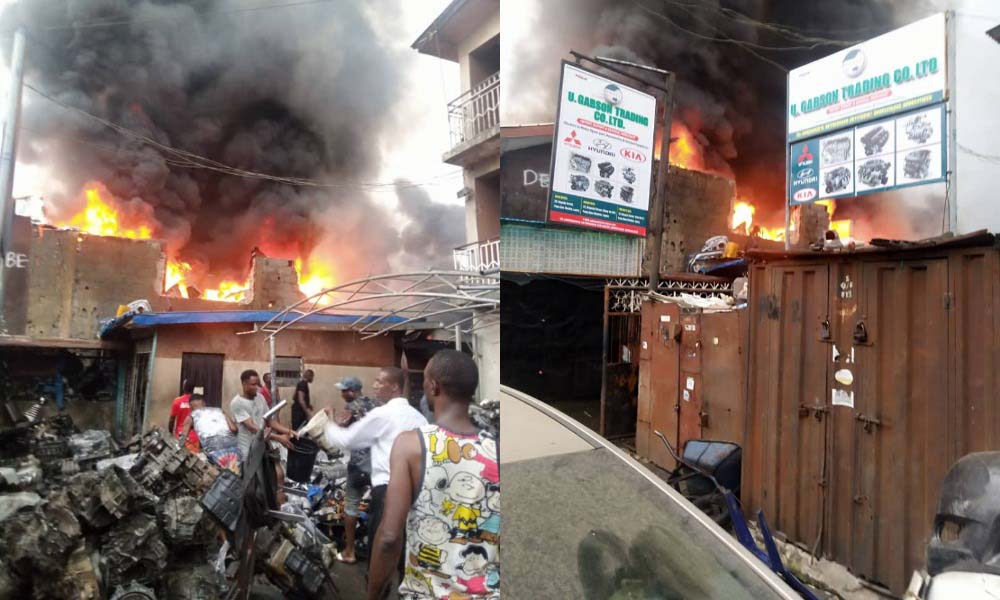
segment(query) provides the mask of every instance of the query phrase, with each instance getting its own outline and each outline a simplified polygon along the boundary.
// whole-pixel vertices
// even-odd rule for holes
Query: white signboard
[[[654,156],[656,101],[653,96],[621,84],[571,63],[563,61],[559,107],[556,122],[550,183],[549,221],[564,224],[640,236],[645,236]]]
[[[944,13],[939,13],[791,71],[788,77],[788,139],[792,142],[821,135],[944,100],[947,96],[946,59],[946,18]]]
[[[945,136],[946,118],[944,103],[846,129],[822,137],[795,142],[790,145],[789,190],[791,204],[802,204],[821,199],[855,196],[905,187],[944,181],[947,173]]]

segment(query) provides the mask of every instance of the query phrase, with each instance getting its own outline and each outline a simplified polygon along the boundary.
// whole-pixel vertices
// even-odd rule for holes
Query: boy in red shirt
[[[182,387],[183,394],[175,399],[172,404],[168,426],[175,438],[179,438],[183,431],[185,423],[191,412],[190,399],[195,387],[193,382],[189,380],[184,380]],[[195,432],[192,430],[185,441],[185,447],[194,452],[199,452],[199,447],[198,438]]]

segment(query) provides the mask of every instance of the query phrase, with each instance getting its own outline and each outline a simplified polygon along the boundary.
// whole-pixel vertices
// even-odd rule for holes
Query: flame
[[[217,289],[208,289],[203,292],[203,297],[208,300],[231,302],[242,302],[246,297],[246,293],[249,288],[248,282],[239,282],[228,280],[221,281]]]
[[[750,202],[741,199],[734,204],[731,225],[731,230],[768,240],[777,241],[785,241],[785,227],[777,227],[771,228],[758,224],[754,224],[753,218],[757,208]],[[835,231],[842,242],[848,242],[853,239],[854,229],[854,222],[850,219],[832,220],[836,207],[835,200],[820,200],[815,203],[825,207],[830,218],[829,229]],[[791,231],[795,231],[795,221],[793,220],[790,227]]]
[[[187,262],[172,260],[167,262],[164,290],[169,290],[176,286],[182,297],[187,298],[189,297],[186,281],[187,273],[191,272],[191,265]]]
[[[99,188],[95,186],[85,190],[86,208],[72,217],[67,221],[55,224],[58,226],[75,228],[91,235],[120,237],[132,239],[152,239],[152,229],[146,225],[140,225],[134,228],[125,227],[120,224],[118,210],[102,198]]]
[[[735,231],[742,225],[745,233],[749,234],[753,219],[756,208],[751,204],[744,201],[737,201],[734,206],[733,211],[733,215],[731,229]]]
[[[300,291],[308,297],[312,296],[335,286],[337,281],[331,266],[314,256],[310,256],[305,266],[301,258],[295,259],[295,268],[298,275]],[[326,297],[320,299],[321,304],[326,303]]]
[[[678,122],[671,122],[671,138],[677,138],[670,144],[669,160],[671,163],[686,169],[697,170],[703,170],[703,162],[701,154],[701,147],[695,139],[694,136],[687,127]]]
[[[74,228],[91,235],[137,239],[153,239],[154,223],[143,223],[129,224],[123,223],[122,214],[113,197],[101,183],[92,182],[85,186],[86,207],[65,221],[54,223],[56,226]],[[301,257],[295,259],[295,267],[298,275],[300,291],[307,296],[311,296],[335,285],[337,280],[332,264],[313,255],[304,261]],[[192,296],[192,281],[201,281],[192,265],[174,255],[167,260],[164,281],[164,293],[174,288],[184,299]],[[202,299],[229,302],[240,302],[247,299],[250,286],[248,281],[222,280],[215,288],[201,291]],[[277,255],[298,253],[293,249],[282,249]]]

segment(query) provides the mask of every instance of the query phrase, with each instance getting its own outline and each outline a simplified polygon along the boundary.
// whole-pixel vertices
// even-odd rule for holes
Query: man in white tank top
[[[398,596],[403,600],[453,598],[465,600],[499,599],[499,549],[500,526],[498,454],[496,440],[476,427],[469,417],[469,406],[478,383],[478,372],[471,358],[456,350],[443,350],[434,355],[424,371],[424,388],[436,423],[401,433],[391,449],[390,474],[383,517],[372,547],[367,598],[378,600],[385,594],[391,575],[401,555],[405,566]]]

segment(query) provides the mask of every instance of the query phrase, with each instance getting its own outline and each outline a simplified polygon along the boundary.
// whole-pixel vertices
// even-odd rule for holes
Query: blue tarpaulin
[[[157,313],[138,313],[131,311],[119,317],[107,321],[101,328],[100,337],[103,338],[121,328],[148,327],[202,323],[266,323],[280,313],[276,311],[249,311],[184,311]],[[351,324],[358,320],[358,316],[320,313],[301,318],[298,323]],[[380,319],[380,322],[390,324],[404,322],[404,317],[385,317],[374,316],[366,318],[363,322]],[[278,322],[285,322],[297,319],[300,314],[285,314]]]

